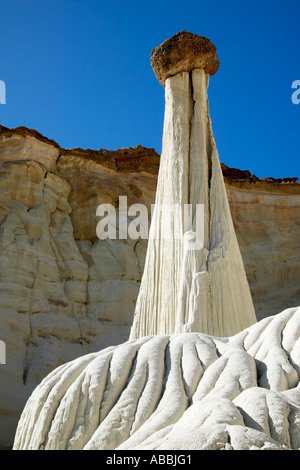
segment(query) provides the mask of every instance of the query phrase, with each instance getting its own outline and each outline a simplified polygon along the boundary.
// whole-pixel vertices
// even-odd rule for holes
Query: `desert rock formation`
[[[158,230],[157,245],[152,245],[151,233],[132,332],[139,338],[84,355],[53,370],[32,393],[20,418],[13,449],[91,450],[114,449],[203,449],[299,449],[300,404],[299,393],[300,353],[299,349],[300,307],[289,308],[274,316],[268,316],[256,324],[245,272],[234,230],[222,174],[210,126],[206,97],[207,79],[206,66],[213,61],[210,47],[201,68],[191,71],[179,70],[162,79],[166,88],[166,115],[164,131],[164,144],[156,202],[179,203],[180,208],[188,201],[204,203],[206,214],[202,250],[191,250],[192,254],[182,251],[182,238],[171,237],[171,250],[165,243],[165,226],[158,212],[154,213],[151,229]],[[61,272],[68,268],[67,260],[77,261],[78,252],[88,265],[88,277],[76,279],[76,268],[66,280],[86,281],[88,305],[89,281],[99,282],[99,272],[94,272],[95,278],[89,275],[95,267],[92,251],[99,241],[87,245],[78,239],[76,255],[72,243],[66,254],[58,241],[59,252],[65,264]],[[71,151],[71,169],[57,162],[66,155],[60,151],[56,159],[58,173],[66,171],[65,178],[72,180],[76,174],[73,167],[82,164],[77,151]],[[62,193],[51,206],[51,213],[62,212],[71,218],[69,208],[63,204],[66,198]],[[98,163],[111,175],[113,161],[103,165],[102,152],[99,159],[89,158],[90,171],[95,176],[94,165]],[[174,318],[181,321],[180,334],[164,333],[159,324],[164,322],[170,332]],[[43,238],[37,228],[33,232],[23,223],[31,244]],[[173,235],[182,235],[183,220],[173,218]],[[76,291],[64,289],[65,296],[78,304],[79,283]],[[146,315],[154,313],[154,327],[143,326]],[[166,306],[187,305],[187,310],[169,312]],[[171,286],[167,293],[159,289],[165,278]],[[149,302],[153,296],[160,308],[155,312]],[[101,294],[112,293],[112,284],[104,286]],[[247,175],[247,184],[257,183],[256,177]],[[89,201],[83,197],[80,203],[90,211]],[[194,177],[195,169],[202,177],[200,186]],[[56,223],[58,237],[67,233]],[[209,325],[212,314],[216,320],[212,319],[212,329],[205,329],[205,322]],[[77,200],[77,189],[67,202]],[[204,307],[202,317],[198,315],[201,300]],[[88,225],[78,210],[84,229]],[[198,332],[187,332],[192,324]],[[81,317],[75,313],[75,320],[80,325]],[[241,329],[243,321],[252,325]],[[12,232],[18,236],[21,225]],[[157,282],[157,277],[161,271],[164,277]],[[86,308],[86,326],[90,319]],[[294,192],[295,181],[286,182],[291,184]],[[204,266],[212,268],[206,271],[200,270]],[[210,275],[198,278],[201,273]],[[194,284],[195,274],[199,283]],[[199,318],[205,318],[203,325]],[[234,286],[238,288],[234,296]],[[157,258],[160,265],[157,271]]]
[[[85,356],[61,366],[44,379],[31,396],[22,414],[13,448],[27,450],[145,450],[221,450],[280,450],[300,448],[300,391],[299,387],[300,361],[300,308],[293,308],[263,320],[230,338],[217,338],[197,333],[189,333],[169,336],[161,335],[141,338]]]
[[[256,317],[245,271],[233,224],[217,150],[211,126],[207,94],[210,65],[217,62],[216,49],[208,39],[182,32],[166,41],[151,53],[152,63],[155,74],[163,77],[165,92],[165,112],[162,151],[155,204],[144,271],[133,323],[130,339],[156,334],[172,334],[176,332],[200,332],[215,336],[230,336],[255,323]],[[187,226],[185,210],[189,205],[193,214]],[[203,210],[203,216],[199,217],[197,206]],[[163,210],[166,206],[169,218]],[[172,211],[175,206],[180,209]]]
[[[96,234],[96,207],[103,202],[117,204],[119,195],[128,196],[128,205],[136,201],[151,204],[155,190],[159,157],[155,152],[140,147],[112,152],[64,151],[54,142],[48,140],[36,132],[21,128],[12,130],[1,127],[0,144],[1,167],[0,246],[0,267],[1,340],[6,344],[6,364],[1,366],[1,408],[0,447],[11,446],[17,422],[27,397],[44,376],[60,364],[97,349],[125,341],[128,337],[140,283],[146,240],[98,240]]]
[[[102,203],[112,203],[117,207],[119,195],[128,196],[128,204],[143,203],[150,209],[155,200],[160,156],[153,150],[139,147],[114,151],[73,149],[67,150],[33,130],[25,128],[8,129],[2,126],[0,130],[1,213],[0,263],[1,267],[0,288],[0,338],[6,345],[6,365],[0,365],[1,383],[1,425],[0,448],[11,446],[18,419],[28,396],[41,380],[56,367],[81,355],[124,342],[128,339],[145,260],[147,240],[120,240],[98,241],[96,234],[96,207]],[[298,234],[300,223],[300,184],[289,180],[260,180],[249,172],[229,168],[223,165],[223,173],[232,216],[258,319],[280,312],[286,307],[300,305],[300,243]]]

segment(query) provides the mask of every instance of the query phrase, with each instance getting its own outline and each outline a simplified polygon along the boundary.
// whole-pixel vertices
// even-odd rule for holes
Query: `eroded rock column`
[[[218,155],[210,120],[207,93],[209,75],[215,74],[219,66],[215,46],[207,39],[184,31],[177,34],[152,51],[151,64],[158,79],[165,88],[165,111],[162,152],[155,204],[149,237],[147,254],[140,292],[138,298],[130,339],[149,335],[178,333],[196,331],[216,336],[230,336],[255,323],[256,319],[247,279],[233,225]],[[199,220],[202,224],[202,247],[196,248],[191,241],[199,227]],[[187,223],[188,206],[192,211]],[[198,212],[196,207],[203,208],[203,216]]]

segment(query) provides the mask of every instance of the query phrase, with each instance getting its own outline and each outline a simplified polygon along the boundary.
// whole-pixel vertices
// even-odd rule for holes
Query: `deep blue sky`
[[[0,123],[7,127],[24,126],[35,129],[65,148],[106,148],[133,147],[139,144],[161,151],[164,107],[164,89],[157,81],[150,65],[151,50],[168,38],[183,29],[209,38],[217,47],[220,64],[219,72],[209,80],[209,99],[213,128],[221,161],[232,167],[249,170],[259,177],[300,176],[300,106],[292,103],[292,82],[300,79],[300,0],[294,0],[165,0],[146,2],[127,0],[0,0],[0,41],[1,47],[0,80],[5,81],[7,89],[6,104],[0,106]]]

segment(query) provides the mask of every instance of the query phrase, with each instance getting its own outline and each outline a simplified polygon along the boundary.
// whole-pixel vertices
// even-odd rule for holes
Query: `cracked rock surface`
[[[87,355],[60,367],[47,376],[35,390],[27,402],[19,423],[13,449],[80,450],[130,450],[135,449],[168,450],[172,449],[199,450],[233,450],[300,449],[300,388],[299,384],[300,364],[300,308],[292,308],[265,319],[229,338],[220,338],[198,333],[150,336],[134,340]]]

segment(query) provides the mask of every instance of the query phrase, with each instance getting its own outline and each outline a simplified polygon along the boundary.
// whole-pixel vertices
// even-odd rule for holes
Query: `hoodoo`
[[[32,393],[21,415],[15,437],[13,450],[227,450],[300,449],[300,405],[299,382],[300,360],[300,308],[291,308],[257,323],[241,257],[236,239],[209,117],[207,96],[208,76],[217,70],[218,64],[215,47],[206,39],[183,32],[167,41],[151,54],[155,72],[166,89],[166,106],[163,145],[155,208],[152,220],[146,263],[130,341],[82,356],[53,370]],[[185,206],[192,209],[193,217],[185,217]],[[198,214],[203,225],[197,230]]]
[[[155,205],[152,219],[145,266],[130,336],[131,339],[154,334],[169,334],[195,331],[217,336],[233,335],[256,322],[256,318],[249,287],[232,220],[219,159],[210,120],[207,92],[209,77],[217,72],[219,64],[215,46],[206,38],[183,31],[169,39],[152,51],[151,64],[156,76],[165,89],[165,112],[162,151]],[[192,217],[187,217],[185,208],[191,208]],[[202,234],[203,243],[199,243],[198,232]],[[193,238],[198,244],[193,245]]]

